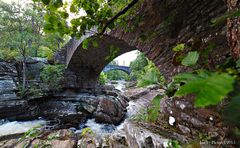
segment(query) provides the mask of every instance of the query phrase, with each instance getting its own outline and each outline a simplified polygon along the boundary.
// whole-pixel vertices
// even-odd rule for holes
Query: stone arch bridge
[[[179,43],[185,43],[189,49],[186,50],[198,50],[205,49],[208,45],[209,42],[214,43],[216,46],[211,55],[211,60],[208,66],[211,67],[222,62],[229,53],[226,41],[226,29],[225,24],[213,26],[209,25],[212,19],[222,15],[227,11],[226,6],[222,0],[187,0],[176,2],[176,0],[143,0],[139,6],[139,10],[135,17],[129,20],[127,28],[117,27],[116,29],[101,36],[97,36],[93,34],[89,34],[83,37],[79,40],[71,39],[67,45],[59,52],[55,55],[55,61],[68,65],[65,73],[63,82],[66,87],[91,88],[96,86],[98,79],[100,73],[108,63],[116,57],[127,52],[138,49],[140,51],[145,53],[147,57],[155,63],[167,80],[170,80],[172,76],[180,72],[190,70],[190,68],[183,67],[176,61],[177,55],[171,49]],[[87,38],[91,41],[87,49],[83,49],[81,44],[84,38]],[[98,44],[98,47],[94,47],[91,43],[94,39]],[[118,52],[112,52],[115,48]],[[111,55],[110,59],[106,58]],[[134,21],[138,19],[138,23]],[[130,32],[128,28],[132,28]]]
[[[127,66],[113,65],[108,64],[108,65],[104,67],[103,72],[106,72],[114,70],[120,70],[128,74],[129,76],[131,72],[131,71],[130,67]]]

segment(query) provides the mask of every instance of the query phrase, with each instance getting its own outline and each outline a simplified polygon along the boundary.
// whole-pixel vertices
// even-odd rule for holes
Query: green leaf
[[[75,5],[72,4],[70,7],[70,12],[73,12],[71,13],[76,12],[78,11],[78,10]]]
[[[236,67],[239,68],[240,68],[240,59],[236,61]]]
[[[142,33],[140,36],[141,41],[146,41],[147,37],[146,35]]]
[[[62,7],[63,5],[63,4],[62,0],[54,0],[52,5],[56,8]]]
[[[215,105],[222,101],[227,94],[233,90],[234,77],[233,79],[233,77],[229,75],[224,73],[222,74],[212,73],[211,75],[207,76],[208,75],[203,75],[195,74],[196,75],[194,79],[194,75],[193,73],[192,75],[188,81],[184,81],[187,83],[179,88],[179,89],[175,94],[176,98],[177,97],[183,96],[189,94],[194,94],[196,95],[195,102],[195,106],[198,107],[204,107],[210,105]],[[187,75],[183,75],[185,80]]]
[[[201,79],[200,77],[194,74],[190,73],[181,73],[177,75],[174,77],[174,82],[181,82],[186,83],[190,81],[195,81]]]
[[[240,109],[240,95],[239,93],[233,97],[228,105],[224,110],[223,115],[224,119],[229,123],[233,124],[234,125],[240,125],[240,113],[239,115]]]
[[[89,39],[84,39],[82,43],[82,47],[83,49],[87,49],[89,44]]]
[[[98,41],[93,40],[92,43],[93,47],[97,48],[99,46],[97,42]]]
[[[50,0],[40,0],[46,5],[48,5],[50,2]]]
[[[184,50],[185,44],[177,44],[179,45],[175,46],[172,50],[176,52],[183,51]]]
[[[211,20],[212,25],[213,27],[220,24],[224,22],[229,18],[237,17],[240,16],[240,10],[234,10],[230,12],[225,12],[227,13],[223,14],[222,15]]]
[[[196,51],[192,51],[194,52],[189,52],[186,57],[182,60],[182,65],[187,66],[192,66],[196,64],[198,60],[199,56],[199,53]]]
[[[61,16],[65,19],[67,19],[69,16],[70,15],[66,12],[61,12]]]
[[[110,23],[108,27],[111,29],[112,29],[116,26],[115,25],[114,23]]]

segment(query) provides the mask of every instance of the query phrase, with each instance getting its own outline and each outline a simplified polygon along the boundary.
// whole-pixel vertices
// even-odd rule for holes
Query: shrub
[[[81,135],[79,136],[84,137],[88,135],[94,135],[94,133],[91,128],[87,127],[87,128],[82,129]]]
[[[15,58],[19,56],[19,52],[17,50],[13,50],[8,48],[4,49],[0,49],[0,59],[6,61],[12,61],[17,59]]]
[[[114,70],[106,72],[107,79],[112,80],[120,80],[125,79],[123,80],[128,80],[128,74],[125,72],[118,70]]]
[[[47,84],[50,90],[58,90],[60,88],[59,83],[59,82],[61,79],[63,74],[64,66],[62,65],[46,65],[43,69],[40,75],[43,82]]]
[[[138,77],[137,82],[137,86],[140,87],[145,87],[149,85],[156,84],[160,85],[163,84],[164,80],[164,79],[157,67],[151,62],[150,61],[148,65],[144,67],[144,69],[140,75]]]
[[[46,58],[49,60],[52,60],[54,55],[54,52],[50,49],[48,47],[42,46],[39,48],[38,55],[39,57]]]
[[[99,83],[102,85],[106,84],[107,80],[107,75],[105,73],[101,72],[99,78]]]
[[[148,65],[148,60],[143,53],[140,53],[135,60],[130,63],[130,69],[133,71],[142,71],[144,67]]]

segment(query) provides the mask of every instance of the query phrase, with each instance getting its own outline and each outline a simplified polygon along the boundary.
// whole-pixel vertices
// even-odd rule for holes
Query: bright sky
[[[120,57],[115,58],[114,61],[117,61],[118,64],[124,66],[129,66],[131,61],[134,61],[139,53],[139,51],[137,50],[133,50],[135,51],[128,52],[119,56]]]

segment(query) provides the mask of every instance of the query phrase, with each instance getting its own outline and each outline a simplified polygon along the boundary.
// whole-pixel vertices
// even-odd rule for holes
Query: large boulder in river
[[[125,114],[124,113],[117,103],[113,100],[108,98],[101,98],[96,111],[95,110],[94,117],[96,122],[104,123],[117,124],[123,118]]]
[[[81,122],[85,121],[86,117],[86,115],[81,112],[77,111],[76,107],[72,102],[60,101],[55,100],[53,101],[47,101],[39,105],[40,115],[40,116],[44,117],[48,119],[54,120],[55,119],[59,120],[60,123],[59,124],[61,128],[73,127],[77,127]]]
[[[124,96],[120,94],[118,90],[108,89],[101,89],[94,93],[94,90],[84,92],[82,91],[80,92],[72,90],[69,90],[55,96],[59,102],[71,102],[72,108],[74,105],[74,108],[68,109],[68,111],[72,110],[72,114],[75,112],[80,112],[84,114],[86,116],[95,118],[95,121],[99,123],[118,124],[123,120],[127,110],[126,107],[128,106],[128,102],[129,100]],[[63,110],[63,108],[67,107],[62,105],[56,108],[53,106],[47,106],[43,104],[42,107],[47,109],[42,110],[44,111],[42,112],[49,112],[50,108],[54,108],[56,109],[53,111],[59,110]]]

